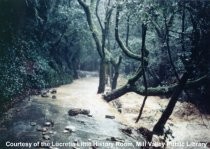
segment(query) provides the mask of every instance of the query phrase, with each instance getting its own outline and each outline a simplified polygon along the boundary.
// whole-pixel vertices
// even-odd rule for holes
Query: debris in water
[[[88,115],[90,114],[90,110],[77,108],[73,108],[68,111],[69,116],[75,116],[79,114]]]
[[[32,126],[36,126],[36,122],[30,122],[31,127]]]
[[[49,96],[47,92],[43,92],[41,95],[41,97],[48,98],[46,97],[50,97]]]
[[[153,134],[149,129],[142,127],[141,127],[137,129],[137,132],[143,135],[143,138],[144,136],[146,140],[151,140],[151,138]]]
[[[66,126],[65,129],[66,130],[70,132],[75,132],[76,130],[77,129],[73,126]]]
[[[49,134],[55,134],[57,132],[53,131],[49,131]]]
[[[49,135],[45,135],[44,134],[43,139],[48,140],[50,140],[50,136]]]
[[[52,124],[51,122],[46,122],[45,121],[44,126],[50,127]]]
[[[54,147],[49,147],[49,149],[58,149],[60,148]]]
[[[108,138],[105,140],[109,141],[122,142],[124,142],[124,140],[120,138],[114,137],[110,137],[112,138]]]
[[[122,108],[118,108],[118,112],[121,113],[122,113]]]
[[[75,138],[73,142],[75,143],[78,143],[78,140],[76,139]]]
[[[105,115],[105,118],[110,119],[115,119],[115,116],[107,115]]]
[[[56,89],[52,89],[51,92],[51,94],[56,94],[57,92],[57,90]]]
[[[48,130],[47,128],[43,127],[43,128],[39,126],[38,126],[36,130],[38,131],[45,132]]]
[[[121,129],[121,131],[127,134],[131,135],[132,133],[132,128],[123,128],[125,129]]]
[[[69,131],[67,130],[63,130],[63,133],[69,133]]]
[[[49,149],[58,149],[60,148],[54,147],[49,147]]]

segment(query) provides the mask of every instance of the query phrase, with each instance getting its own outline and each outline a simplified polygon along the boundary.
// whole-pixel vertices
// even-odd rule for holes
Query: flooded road
[[[39,148],[57,148],[61,149],[78,148],[96,148],[95,146],[99,146],[97,148],[140,148],[135,146],[136,142],[144,142],[140,134],[136,138],[128,136],[120,130],[127,127],[119,122],[126,122],[126,119],[110,104],[104,101],[101,97],[101,95],[97,95],[96,90],[97,92],[98,78],[96,77],[92,77],[75,80],[72,84],[60,86],[61,87],[56,88],[57,94],[52,94],[48,93],[49,97],[33,96],[16,105],[3,116],[0,126],[0,149],[9,148],[10,149]],[[73,108],[87,109],[91,111],[89,115],[83,115],[69,116],[68,111]],[[114,117],[115,119],[105,118],[106,115]],[[39,143],[39,147],[34,147]]]

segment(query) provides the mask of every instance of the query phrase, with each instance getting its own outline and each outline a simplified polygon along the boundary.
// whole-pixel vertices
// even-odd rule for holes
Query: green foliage
[[[26,0],[15,1],[5,0],[0,2],[0,7],[1,11],[0,18],[1,21],[0,26],[0,88],[1,92],[0,97],[0,101],[3,102],[10,101],[13,97],[22,93],[27,90],[34,89],[42,89],[72,82],[75,71],[79,67],[81,51],[87,50],[86,45],[90,45],[86,39],[89,35],[86,31],[86,25],[82,16],[81,10],[77,8],[76,2],[68,2],[63,0],[57,1],[44,1],[40,0],[32,1]]]

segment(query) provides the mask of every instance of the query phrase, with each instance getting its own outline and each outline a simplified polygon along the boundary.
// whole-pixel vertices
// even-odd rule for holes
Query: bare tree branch
[[[146,50],[145,45],[146,36],[147,26],[144,24],[142,24],[142,46],[141,50],[142,58],[141,62],[142,64],[142,69],[143,79],[145,90],[145,96],[141,107],[140,110],[139,114],[136,120],[136,123],[140,120],[143,110],[144,107],[148,96],[147,93],[147,88],[148,90],[146,75],[145,73],[147,64],[144,64],[145,48]]]
[[[102,51],[101,44],[100,40],[98,36],[99,36],[97,32],[97,30],[94,24],[93,25],[92,16],[89,6],[83,1],[82,0],[78,0],[79,3],[83,8],[86,14],[87,20],[90,30],[92,33],[92,35],[96,44],[97,50],[101,58],[105,57],[104,56]]]
[[[125,45],[122,41],[119,36],[119,32],[118,27],[119,29],[118,25],[119,27],[119,21],[120,9],[118,5],[116,15],[116,21],[115,32],[115,36],[116,40],[118,43],[123,52],[129,57],[139,61],[141,61],[141,56],[130,51]]]
[[[95,11],[97,19],[99,23],[100,27],[102,31],[104,30],[103,26],[101,22],[101,20],[99,16],[98,11],[100,0],[97,0],[96,5],[96,10]]]

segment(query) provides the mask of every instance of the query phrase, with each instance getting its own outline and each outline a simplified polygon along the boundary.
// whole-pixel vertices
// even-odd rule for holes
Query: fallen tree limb
[[[126,46],[122,41],[119,35],[118,27],[120,14],[120,6],[117,7],[116,15],[116,19],[115,34],[115,38],[118,44],[125,54],[127,56],[131,58],[136,60],[141,61],[142,58],[141,57],[139,54],[136,54],[129,50],[128,46],[127,48]]]
[[[141,86],[139,86],[135,84],[131,84],[127,83],[127,84],[120,88],[115,90],[114,91],[109,93],[105,95],[104,94],[104,99],[108,102],[109,102],[116,99],[125,94],[130,92],[134,92],[140,95],[145,95],[145,88]],[[147,92],[148,96],[153,96],[168,95],[172,94],[174,90],[178,85],[179,84],[173,84],[169,86],[168,86],[148,87]],[[206,75],[192,81],[188,81],[185,86],[185,89],[193,88],[194,87],[198,87],[206,83],[209,79],[207,75]]]

